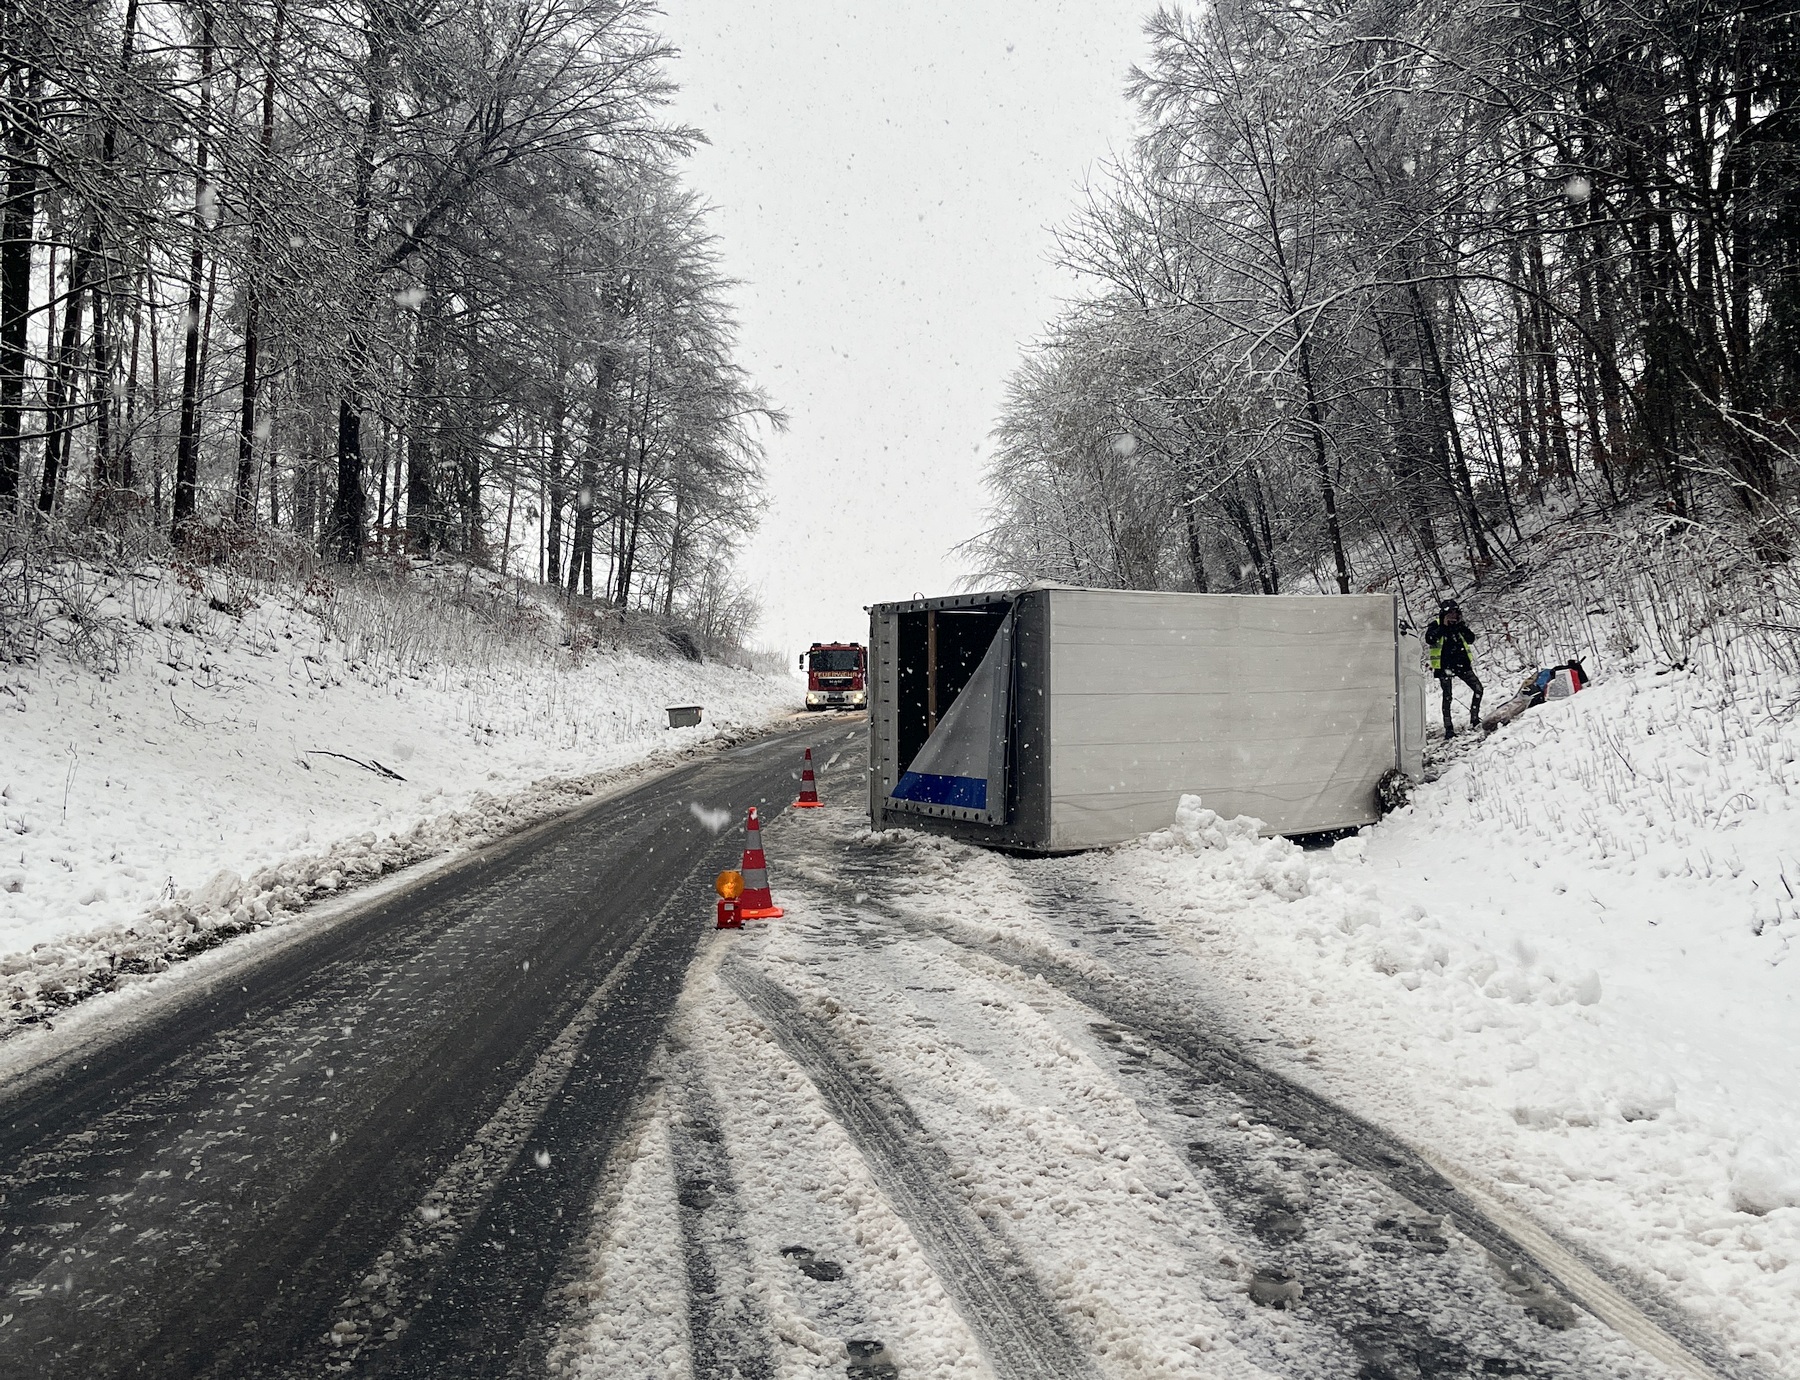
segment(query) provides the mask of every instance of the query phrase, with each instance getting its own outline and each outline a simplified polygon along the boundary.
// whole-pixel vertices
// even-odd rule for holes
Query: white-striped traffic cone
[[[785,912],[774,904],[768,882],[765,857],[761,842],[759,816],[755,806],[748,808],[746,824],[747,837],[741,867],[744,880],[744,891],[739,899],[738,914],[743,919],[780,918]]]
[[[805,751],[804,763],[801,781],[801,788],[799,797],[794,803],[795,808],[822,808],[822,802],[818,796],[812,758],[812,751],[809,746]]]

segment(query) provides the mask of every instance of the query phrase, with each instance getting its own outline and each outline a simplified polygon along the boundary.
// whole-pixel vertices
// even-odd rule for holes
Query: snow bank
[[[555,607],[517,600],[508,615],[542,624],[527,636],[447,613],[432,627],[434,600],[411,583],[347,595],[327,585],[246,587],[208,573],[154,567],[94,576],[81,618],[110,631],[105,654],[84,665],[55,654],[0,669],[0,1029],[7,1028],[404,865],[506,834],[578,803],[623,769],[687,752],[791,711],[798,697],[790,677],[583,645],[581,626],[561,629]],[[702,727],[669,731],[664,710],[669,703],[703,703]]]
[[[1800,1092],[1791,1052],[1800,1046],[1800,965],[1787,960],[1800,926],[1800,685],[1772,676],[1729,693],[1697,675],[1643,671],[1532,711],[1418,792],[1411,806],[1331,848],[1307,851],[1184,799],[1171,828],[1083,866],[1201,959],[1223,1010],[1274,1059],[1302,1049],[1289,1071],[1462,1165],[1587,1249],[1678,1299],[1717,1333],[1786,1374],[1800,1374]]]

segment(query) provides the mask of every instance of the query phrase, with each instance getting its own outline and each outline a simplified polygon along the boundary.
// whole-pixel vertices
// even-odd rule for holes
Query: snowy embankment
[[[1800,1103],[1791,1052],[1800,1046],[1800,964],[1786,963],[1800,912],[1787,887],[1800,881],[1800,724],[1766,720],[1732,740],[1687,699],[1691,685],[1624,681],[1534,713],[1421,793],[1414,807],[1323,855],[1195,817],[1115,858],[1121,891],[1204,956],[1243,1024],[1312,1054],[1295,1072],[1495,1186],[1502,1197],[1681,1301],[1718,1333],[1800,1374]]]
[[[1688,1309],[1709,1332],[1783,1375],[1800,1376],[1800,966],[1790,953],[1800,922],[1800,683],[1774,676],[1729,695],[1694,675],[1642,672],[1533,711],[1465,756],[1387,821],[1323,850],[1260,837],[1255,820],[1220,820],[1191,797],[1173,828],[1113,852],[1006,868],[1028,893],[1057,878],[1155,925],[1204,992],[1205,1007],[1266,1061],[1391,1130],[1595,1257]],[[1082,932],[1031,906],[991,907],[981,896],[975,925],[1068,956]],[[927,848],[972,885],[967,849],[934,841]],[[1123,959],[1154,984],[1170,974],[1169,960]]]
[[[66,616],[46,641],[76,646],[80,659],[58,650],[0,669],[0,1032],[311,903],[419,860],[480,844],[572,807],[626,769],[666,760],[784,715],[798,701],[792,678],[655,654],[655,637],[636,650],[596,648],[605,630],[478,571],[445,566],[358,585],[247,583],[235,577],[156,566],[133,572],[64,569],[57,592]],[[669,731],[666,705],[702,703],[701,727]]]

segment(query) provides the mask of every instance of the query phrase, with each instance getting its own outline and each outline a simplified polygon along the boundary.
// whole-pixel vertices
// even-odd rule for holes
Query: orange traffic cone
[[[744,891],[739,899],[738,914],[742,919],[780,918],[785,912],[774,904],[768,882],[765,858],[761,843],[759,818],[757,808],[751,805],[748,810],[746,825],[747,837],[741,867],[744,880]]]
[[[801,780],[801,788],[799,798],[794,802],[795,808],[822,808],[822,803],[817,793],[816,780],[812,763],[812,752],[809,746],[805,751],[804,765]]]

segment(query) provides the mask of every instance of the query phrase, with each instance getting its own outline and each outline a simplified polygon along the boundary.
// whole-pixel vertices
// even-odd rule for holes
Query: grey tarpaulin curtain
[[[1007,722],[1009,713],[1014,612],[1009,610],[973,675],[897,783],[889,800],[897,808],[990,823],[1005,823]]]

